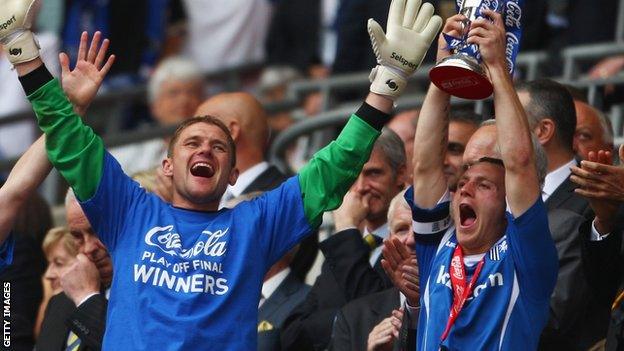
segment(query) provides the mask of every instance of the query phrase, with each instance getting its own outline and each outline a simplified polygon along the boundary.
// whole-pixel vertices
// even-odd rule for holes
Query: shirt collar
[[[262,288],[262,296],[267,299],[275,292],[280,285],[286,278],[291,271],[290,267],[288,267],[273,276],[263,283]]]
[[[240,196],[245,189],[261,174],[267,169],[269,168],[269,164],[265,161],[263,161],[253,166],[240,174],[236,182],[233,186],[229,185],[227,189],[232,195],[232,197],[236,197]]]
[[[572,160],[546,175],[543,189],[542,194],[542,198],[545,202],[563,182],[568,178],[571,173],[570,167],[576,166],[576,160],[572,158]]]
[[[388,224],[387,222],[382,225],[374,230],[370,231],[366,226],[364,229],[363,236],[365,236],[370,233],[374,233],[373,234],[382,238],[385,239],[389,236],[389,229]]]

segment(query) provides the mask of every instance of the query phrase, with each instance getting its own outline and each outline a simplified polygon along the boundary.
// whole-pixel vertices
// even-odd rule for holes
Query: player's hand
[[[34,36],[30,30],[31,26],[40,6],[40,0],[3,0],[0,4],[0,41],[9,60],[13,64],[28,62],[33,60],[39,57],[39,46]]]
[[[501,14],[489,9],[483,9],[482,14],[487,17],[477,19],[471,23],[471,27],[468,33],[467,43],[478,45],[482,60],[490,72],[494,68],[508,71],[505,51],[506,43],[506,33]],[[491,20],[487,19],[488,16]]]
[[[88,44],[88,36],[87,32],[83,32],[80,39],[77,61],[74,69],[70,71],[69,64],[69,56],[65,53],[60,53],[59,56],[62,72],[62,86],[65,93],[73,105],[76,113],[81,116],[84,116],[88,107],[95,97],[106,75],[110,69],[115,59],[115,55],[110,55],[106,60],[106,55],[109,44],[109,39],[104,39],[100,46],[101,34],[98,30],[94,35],[89,47]]]
[[[345,196],[340,207],[333,213],[336,231],[339,231],[354,227],[358,228],[360,224],[366,217],[368,215],[369,209],[370,194],[361,195],[358,191],[350,190]]]
[[[448,18],[447,19],[441,32],[438,38],[438,46],[436,58],[436,62],[439,62],[443,59],[451,55],[448,44],[443,34],[446,34],[455,38],[459,38],[463,37],[463,30],[464,22],[468,19],[463,14],[457,14]]]
[[[84,300],[87,296],[100,291],[100,276],[96,265],[88,259],[85,255],[80,253],[76,257],[76,261],[65,271],[61,277],[61,286],[68,297],[77,305]]]
[[[394,100],[399,96],[406,85],[407,79],[419,66],[442,24],[441,18],[434,14],[434,7],[427,2],[421,6],[421,0],[393,0],[390,6],[386,34],[376,20],[368,19],[368,30],[378,65],[370,74],[371,86],[370,91],[390,98]]]

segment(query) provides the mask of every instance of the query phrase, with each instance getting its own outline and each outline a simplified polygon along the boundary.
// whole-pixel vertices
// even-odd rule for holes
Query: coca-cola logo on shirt
[[[229,228],[212,232],[207,230],[202,231],[202,238],[195,243],[192,247],[184,248],[179,234],[173,231],[174,225],[170,225],[162,227],[155,227],[149,230],[145,236],[145,244],[156,247],[165,253],[174,256],[178,256],[183,258],[190,259],[198,256],[219,257],[225,254],[227,241],[224,238],[228,232]]]

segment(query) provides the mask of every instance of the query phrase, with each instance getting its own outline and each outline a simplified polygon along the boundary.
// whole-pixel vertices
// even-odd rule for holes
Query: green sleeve
[[[369,160],[375,141],[381,133],[356,115],[353,114],[337,139],[316,153],[305,167],[299,172],[299,181],[303,199],[305,216],[312,227],[316,227],[320,225],[323,213],[336,208],[340,205],[346,193],[358,177],[364,164]]]
[[[37,117],[39,126],[46,135],[46,148],[49,160],[68,182],[79,200],[89,200],[95,193],[102,174],[104,154],[104,146],[101,138],[94,133],[92,129],[84,124],[79,116],[73,111],[73,107],[65,95],[57,79],[53,79],[28,96]]]

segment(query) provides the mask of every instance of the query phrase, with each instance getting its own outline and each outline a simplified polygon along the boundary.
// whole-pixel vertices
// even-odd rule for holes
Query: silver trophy
[[[467,53],[460,51],[470,45],[464,41],[470,28],[470,23],[477,18],[478,9],[481,5],[481,0],[463,0],[459,13],[464,15],[466,18],[462,24],[463,32],[460,39],[462,41],[452,49],[452,54],[438,62],[429,72],[430,80],[440,89],[454,96],[466,99],[478,100],[487,98],[493,93],[493,87],[486,75],[485,71],[476,58]]]

